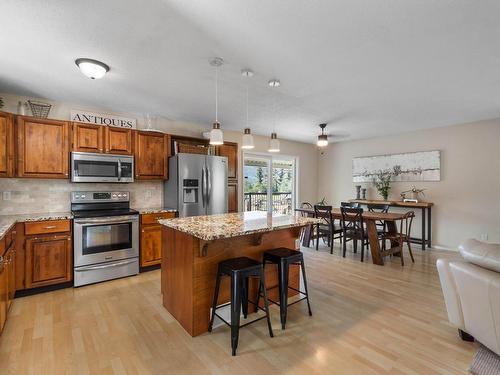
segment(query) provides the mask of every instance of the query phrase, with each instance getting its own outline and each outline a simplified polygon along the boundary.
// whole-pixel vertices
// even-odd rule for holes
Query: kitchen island
[[[245,256],[261,261],[263,252],[272,248],[285,247],[295,249],[302,228],[316,222],[316,219],[298,216],[280,215],[270,215],[265,212],[245,212],[228,214],[169,219],[159,221],[162,226],[162,243],[161,286],[164,306],[192,337],[208,331],[210,312],[215,285],[218,262],[231,258]],[[269,289],[278,284],[276,266],[267,266],[266,271],[266,284]],[[229,278],[222,281],[219,297],[219,304],[229,301]],[[299,267],[291,267],[288,284],[296,289],[299,285]],[[255,301],[257,294],[257,280],[251,280],[249,298]],[[279,291],[275,288],[269,292],[269,298],[277,300]],[[290,296],[297,293],[291,291]]]

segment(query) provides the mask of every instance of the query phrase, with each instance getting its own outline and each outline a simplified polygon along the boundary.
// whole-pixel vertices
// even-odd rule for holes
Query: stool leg
[[[232,355],[235,356],[238,344],[239,334],[239,329],[241,306],[241,293],[239,277],[238,273],[233,272],[231,276],[231,341]]]
[[[263,289],[265,290],[266,286],[259,282],[259,284],[257,300],[254,313],[255,312],[258,312],[258,309],[262,292],[262,288]],[[265,269],[266,261],[267,260],[263,259],[262,266],[262,271],[265,275]]]
[[[219,272],[218,271],[217,275],[213,301],[212,308],[212,312],[208,330],[210,333],[212,330],[215,314],[217,304],[218,300],[218,296],[220,287],[220,282],[221,276]]]
[[[262,289],[263,293],[264,304],[264,308],[266,313],[266,316],[270,337],[274,337],[271,324],[270,317],[269,309],[269,305],[267,297],[267,292],[265,284],[265,274],[263,269],[261,270],[259,290]]]
[[[289,274],[288,264],[283,260],[278,264],[279,282],[280,304],[280,316],[282,328],[284,331],[286,324],[287,312],[288,290],[288,272]]]
[[[300,264],[301,262],[301,267],[303,280],[306,296],[306,300],[308,307],[309,316],[312,316],[312,313],[310,305],[308,289],[307,285],[307,281],[305,267],[304,259],[302,258]]]
[[[242,288],[242,308],[244,319],[247,319],[248,311],[248,297],[249,283],[249,279],[250,278],[246,277],[241,280]]]

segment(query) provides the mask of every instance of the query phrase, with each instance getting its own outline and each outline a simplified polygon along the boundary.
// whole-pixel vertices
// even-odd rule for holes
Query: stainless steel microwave
[[[102,182],[125,183],[134,182],[134,160],[133,156],[123,155],[103,154],[76,152],[71,152],[71,182]]]

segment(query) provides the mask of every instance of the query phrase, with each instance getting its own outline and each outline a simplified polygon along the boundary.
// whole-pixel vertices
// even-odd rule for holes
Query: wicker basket
[[[204,146],[195,145],[184,143],[178,143],[178,152],[180,153],[201,154],[207,155],[208,153],[208,147]]]
[[[32,113],[34,117],[43,118],[47,118],[51,108],[51,105],[47,103],[36,101],[34,101],[28,100],[29,105]]]

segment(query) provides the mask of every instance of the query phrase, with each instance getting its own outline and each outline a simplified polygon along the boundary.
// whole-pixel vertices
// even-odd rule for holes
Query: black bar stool
[[[260,320],[266,317],[270,336],[273,337],[273,333],[270,320],[269,309],[267,295],[264,285],[265,283],[263,267],[261,263],[253,259],[246,257],[240,257],[221,261],[218,265],[216,284],[214,295],[211,318],[209,325],[208,331],[211,332],[215,316],[219,317],[222,321],[231,327],[231,339],[232,355],[235,356],[238,343],[240,323],[240,314],[242,309],[245,320],[247,318],[248,310],[248,302],[252,303],[257,308],[265,312],[265,316],[254,320],[241,326],[242,327]],[[263,295],[264,299],[264,309],[260,308],[256,302],[249,301],[248,297],[249,285],[249,277],[259,277],[259,300],[261,287],[264,291]],[[225,276],[231,276],[231,301],[218,307],[217,305],[221,278]],[[217,309],[231,304],[231,324],[216,313]]]
[[[277,264],[278,268],[279,285],[278,286],[279,289],[280,303],[269,299],[270,302],[277,304],[280,308],[280,316],[282,329],[285,329],[287,316],[287,307],[306,299],[307,301],[309,315],[312,316],[312,313],[310,305],[304,261],[302,252],[286,248],[279,248],[271,250],[265,251],[263,257],[263,270],[267,262]],[[305,291],[305,293],[288,285],[289,277],[289,265],[299,265],[301,268]],[[288,304],[288,289],[291,289],[305,296],[290,304]],[[259,289],[259,300],[261,294]]]

